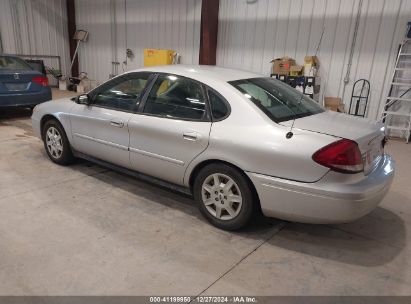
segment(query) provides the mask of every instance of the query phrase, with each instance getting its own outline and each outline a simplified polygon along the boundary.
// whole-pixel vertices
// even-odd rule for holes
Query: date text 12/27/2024
[[[153,296],[148,300],[152,303],[188,303],[192,302],[197,303],[258,303],[257,299],[255,297],[243,296],[198,296],[194,297],[186,296]]]

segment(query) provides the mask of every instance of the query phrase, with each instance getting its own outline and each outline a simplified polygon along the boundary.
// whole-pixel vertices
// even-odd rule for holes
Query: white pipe
[[[346,74],[344,78],[344,83],[346,84],[348,83],[350,79],[350,75],[355,46],[356,43],[359,26],[360,21],[361,17],[361,12],[363,1],[364,0],[359,0],[358,10],[357,13],[354,30],[353,36],[351,44],[350,53],[348,61]]]

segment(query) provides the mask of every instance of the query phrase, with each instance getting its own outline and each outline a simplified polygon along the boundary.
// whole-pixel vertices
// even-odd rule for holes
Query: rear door
[[[42,76],[42,74],[32,69],[27,63],[20,59],[15,57],[4,56],[0,56],[0,94],[14,95],[17,94],[32,93],[41,91],[42,87],[39,83],[34,82],[33,79],[36,77]]]
[[[191,79],[180,76],[164,74],[160,74],[156,80],[144,103],[139,108],[140,113],[132,115],[129,122],[130,142],[130,159],[132,168],[140,172],[177,184],[183,184],[184,172],[188,165],[195,157],[206,149],[208,145],[211,123],[208,106],[204,92],[203,85]]]
[[[129,153],[129,135],[128,126],[130,118],[138,106],[140,95],[144,89],[150,76],[150,73],[130,73],[112,80],[96,90],[91,95],[91,105],[86,105],[78,104],[73,109],[70,116],[71,122],[73,141],[73,147],[78,151],[94,157],[126,168],[130,168]]]

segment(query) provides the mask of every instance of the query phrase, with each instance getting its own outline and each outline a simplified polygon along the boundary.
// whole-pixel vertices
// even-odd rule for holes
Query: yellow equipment
[[[176,52],[174,50],[156,49],[144,49],[144,66],[153,66],[164,65],[168,65],[173,63],[174,56]]]

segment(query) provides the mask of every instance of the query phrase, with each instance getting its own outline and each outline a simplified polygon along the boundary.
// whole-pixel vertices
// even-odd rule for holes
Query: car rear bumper
[[[0,94],[0,108],[13,107],[23,107],[34,106],[41,103],[52,99],[51,89],[48,87],[43,87],[41,91],[37,92],[25,93],[20,93]]]
[[[258,193],[262,210],[264,215],[292,221],[308,223],[321,223],[325,224],[349,222],[357,219],[367,214],[376,208],[388,191],[391,185],[394,175],[395,163],[389,155],[385,154],[383,158],[375,169],[366,177],[353,182],[340,182],[327,178],[327,175],[320,180],[314,183],[304,183],[277,178],[260,174],[247,172],[247,174],[253,182]]]

